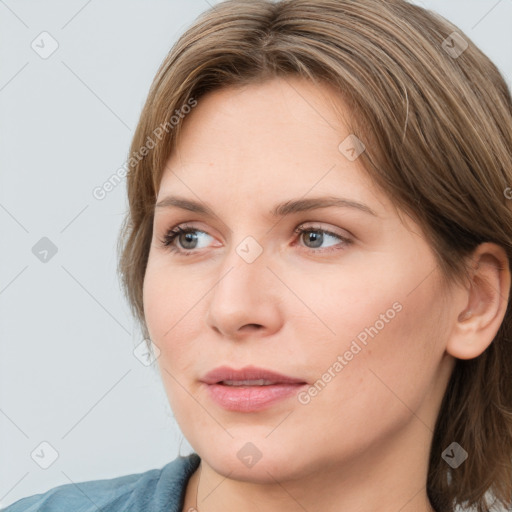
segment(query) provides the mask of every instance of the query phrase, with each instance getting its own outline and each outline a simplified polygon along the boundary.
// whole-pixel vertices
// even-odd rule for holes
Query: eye
[[[341,250],[352,243],[350,239],[341,235],[317,226],[305,227],[301,225],[293,231],[299,235],[299,240],[305,240],[306,248],[309,252],[320,253]],[[199,249],[207,247],[207,243],[202,247],[197,242],[202,238],[208,237],[213,238],[204,231],[198,229],[187,225],[180,225],[168,231],[160,241],[162,246],[175,253],[185,256],[192,255]],[[335,241],[321,250],[318,250],[324,243],[330,240]]]
[[[196,233],[200,233],[204,235],[209,236],[207,233],[196,228],[177,226],[166,233],[162,240],[160,240],[161,244],[172,252],[177,252],[186,255],[190,255],[195,249],[202,248],[197,246],[197,243],[199,238]],[[175,241],[179,241],[182,246],[184,250],[176,247]]]
[[[339,250],[344,248],[342,247],[336,247],[339,243],[333,243],[328,246],[326,251],[314,251],[318,248],[328,239],[342,241],[342,245],[348,246],[353,242],[348,238],[341,235],[317,226],[306,227],[300,226],[294,230],[299,234],[299,240],[305,240],[307,249],[311,249],[315,252],[329,252],[333,250]],[[311,247],[307,245],[311,243]]]

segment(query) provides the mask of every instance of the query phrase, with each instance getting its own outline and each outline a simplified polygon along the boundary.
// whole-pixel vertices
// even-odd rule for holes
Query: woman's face
[[[217,472],[237,478],[262,482],[308,475],[325,466],[342,465],[377,457],[391,468],[398,455],[402,467],[425,469],[431,435],[453,361],[445,352],[449,310],[442,300],[443,289],[434,255],[419,226],[404,216],[403,224],[388,198],[376,189],[362,167],[354,139],[345,139],[351,134],[336,117],[328,98],[334,91],[289,77],[236,89],[223,89],[204,96],[185,120],[179,147],[167,163],[156,203],[173,196],[212,210],[206,213],[171,204],[155,208],[153,236],[144,284],[144,308],[151,339],[161,352],[158,362],[167,394],[177,422],[194,450]],[[255,386],[245,390],[224,384],[208,385],[201,381],[208,372],[224,365],[238,370],[249,365],[284,374],[307,384]],[[191,230],[174,238],[169,248],[160,241],[177,226]],[[343,198],[349,203],[319,207],[325,199]],[[213,398],[213,388],[225,397],[223,404]],[[285,394],[279,400],[267,400],[273,392]],[[271,213],[284,207],[285,215]],[[298,208],[285,208],[298,200]]]

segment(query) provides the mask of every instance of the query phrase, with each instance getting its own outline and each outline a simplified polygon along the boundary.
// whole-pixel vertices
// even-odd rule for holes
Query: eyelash
[[[168,231],[163,238],[159,240],[162,246],[171,252],[179,255],[186,256],[197,254],[197,250],[178,249],[174,244],[175,239],[181,234],[197,232],[209,234],[197,228],[186,226],[178,226]],[[329,235],[340,240],[347,246],[353,243],[352,240],[328,230],[313,226],[306,228],[299,226],[293,231],[300,237],[303,233],[318,232]],[[335,248],[331,247],[321,250],[306,248],[304,249],[309,252],[318,253],[324,253],[342,250],[344,248]]]

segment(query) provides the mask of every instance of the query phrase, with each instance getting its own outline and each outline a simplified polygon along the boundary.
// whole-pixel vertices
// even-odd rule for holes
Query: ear
[[[496,244],[486,242],[478,246],[471,257],[470,281],[467,289],[460,291],[455,302],[464,304],[464,308],[454,309],[455,318],[453,318],[452,328],[446,347],[447,352],[454,357],[461,359],[472,359],[484,352],[494,339],[502,323],[506,312],[510,294],[511,276],[507,254],[503,248]]]

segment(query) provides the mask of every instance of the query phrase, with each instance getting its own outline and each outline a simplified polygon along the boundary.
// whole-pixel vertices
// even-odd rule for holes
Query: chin
[[[277,481],[291,480],[302,478],[315,471],[322,465],[318,462],[311,461],[309,465],[305,457],[305,452],[300,450],[302,458],[297,457],[297,447],[292,445],[288,448],[276,439],[274,443],[262,436],[260,441],[253,436],[253,441],[239,438],[231,439],[222,444],[208,445],[202,453],[197,452],[201,457],[216,473],[234,480],[266,484],[273,484]]]

